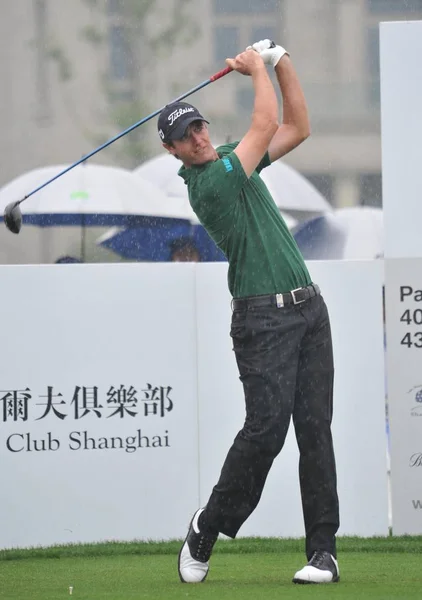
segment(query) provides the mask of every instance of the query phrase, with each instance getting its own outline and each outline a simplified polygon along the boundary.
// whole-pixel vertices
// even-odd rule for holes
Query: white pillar
[[[420,62],[422,54],[422,21],[404,22],[381,23],[380,33],[381,49],[381,84],[383,195],[385,234],[386,337],[387,341],[387,384],[391,437],[391,478],[393,534],[422,534],[422,379],[421,375],[422,353],[422,186],[420,140],[422,136],[422,79],[420,75]]]

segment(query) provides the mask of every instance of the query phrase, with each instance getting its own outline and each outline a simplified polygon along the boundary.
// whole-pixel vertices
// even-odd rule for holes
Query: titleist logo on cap
[[[190,112],[194,112],[194,108],[192,107],[188,107],[190,108],[180,108],[171,113],[168,117],[169,124],[171,125],[181,116],[186,113]]]

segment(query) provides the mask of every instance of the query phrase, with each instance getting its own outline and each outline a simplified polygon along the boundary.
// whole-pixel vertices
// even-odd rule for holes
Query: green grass
[[[157,543],[116,543],[62,546],[0,551],[0,600],[58,600],[62,599],[80,600],[185,599],[251,600],[312,598],[314,600],[335,598],[339,600],[350,599],[409,600],[422,598],[422,537],[363,538],[338,538],[338,548],[341,583],[324,586],[296,586],[291,583],[292,574],[304,564],[303,540],[243,539],[232,541],[219,541],[213,554],[209,577],[204,584],[191,585],[179,583],[177,571],[177,556],[181,541]],[[73,586],[73,595],[69,597],[69,586]]]

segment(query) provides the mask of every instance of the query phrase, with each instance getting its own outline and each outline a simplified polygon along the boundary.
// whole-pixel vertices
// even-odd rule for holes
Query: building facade
[[[268,0],[195,0],[187,3],[174,0],[157,0],[152,8],[144,14],[146,3],[141,0],[15,0],[4,5],[0,22],[0,186],[33,167],[71,163],[120,131],[204,80],[223,67],[225,58],[236,54],[253,41],[268,37],[284,45],[290,52],[306,93],[312,121],[312,137],[284,159],[310,179],[335,207],[362,204],[381,205],[381,153],[378,26],[381,21],[422,19],[422,0]],[[219,142],[241,137],[248,127],[253,100],[252,88],[248,79],[237,74],[232,74],[196,94],[192,99],[211,120],[214,139]],[[133,167],[161,150],[154,119],[91,160],[95,162]]]

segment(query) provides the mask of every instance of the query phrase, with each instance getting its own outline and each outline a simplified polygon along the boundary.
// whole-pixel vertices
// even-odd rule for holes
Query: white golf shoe
[[[178,570],[181,581],[185,583],[198,583],[202,582],[206,579],[209,569],[209,560],[214,545],[218,537],[218,533],[201,533],[198,526],[198,520],[200,515],[204,509],[199,509],[194,515],[189,527],[188,533],[180,551],[178,561]]]
[[[294,574],[293,582],[299,584],[335,583],[340,580],[338,563],[334,557],[327,551],[315,551],[307,565]]]

